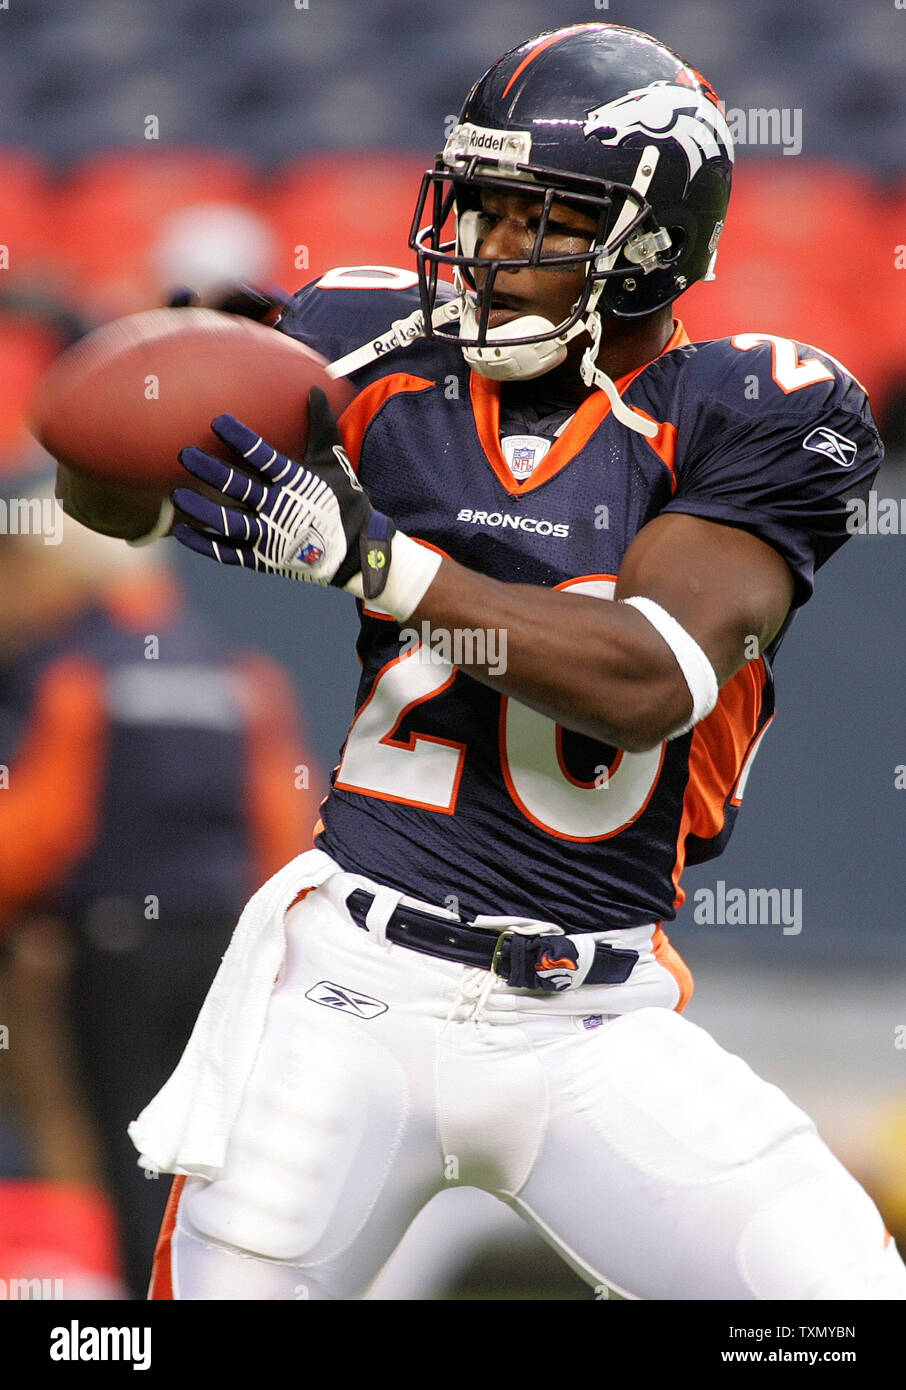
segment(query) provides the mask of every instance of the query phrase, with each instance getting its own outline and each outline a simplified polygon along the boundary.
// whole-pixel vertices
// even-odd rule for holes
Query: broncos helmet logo
[[[690,182],[705,160],[723,155],[732,161],[734,157],[732,137],[722,110],[700,92],[663,80],[629,92],[624,96],[589,111],[583,129],[584,136],[595,135],[604,145],[617,146],[629,135],[639,133],[657,139],[674,138],[686,156]]]

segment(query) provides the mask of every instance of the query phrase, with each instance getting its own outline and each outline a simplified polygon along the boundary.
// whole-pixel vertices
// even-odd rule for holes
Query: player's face
[[[585,266],[544,269],[499,270],[494,283],[488,327],[496,327],[526,314],[540,314],[557,325],[567,318],[581,294],[586,274]],[[529,195],[483,189],[482,210],[486,231],[477,248],[477,255],[486,259],[527,257],[533,249],[544,202]],[[586,212],[565,202],[555,201],[552,205],[542,249],[544,255],[581,254],[589,249],[598,224]],[[479,268],[475,272],[476,287],[481,297],[487,277]]]

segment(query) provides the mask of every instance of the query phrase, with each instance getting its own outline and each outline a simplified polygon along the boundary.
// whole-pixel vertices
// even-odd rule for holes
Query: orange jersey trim
[[[680,997],[673,1011],[682,1013],[694,993],[694,979],[691,971],[686,963],[670,942],[659,923],[652,939],[652,947],[657,962],[669,972],[677,982],[680,990]]]
[[[479,439],[489,463],[501,485],[513,497],[534,491],[562,470],[587,444],[590,438],[611,412],[610,402],[602,391],[594,391],[580,405],[564,431],[553,443],[549,451],[529,479],[522,483],[516,480],[504,457],[500,442],[500,382],[472,372],[470,378],[470,395]],[[658,426],[658,435],[647,441],[670,472],[671,490],[675,489],[676,428],[672,423],[654,421]],[[682,322],[676,320],[673,333],[658,356],[691,342]],[[643,371],[655,361],[657,356],[614,382],[621,396]],[[638,410],[648,420],[654,419],[646,411]]]
[[[676,487],[675,463],[677,440],[677,427],[671,422],[657,422],[647,411],[635,405],[634,410],[646,419],[650,420],[658,426],[658,432],[656,436],[646,439],[647,443],[658,456],[670,474],[670,481],[671,493],[675,493]]]
[[[301,903],[311,892],[315,891],[314,888],[308,887],[301,890],[292,901],[286,911],[288,911]]]
[[[676,908],[686,900],[679,883],[685,864],[687,835],[707,840],[719,834],[725,823],[727,802],[731,798],[756,736],[767,672],[763,658],[759,657],[742,667],[721,689],[715,709],[695,727],[689,753],[689,778],[685,794],[673,876]]]
[[[397,394],[426,390],[437,385],[435,381],[405,373],[396,373],[381,378],[362,390],[339,417],[338,424],[347,454],[354,469],[358,470],[362,445],[367,428],[388,399]]]
[[[658,425],[658,434],[647,442],[668,469],[671,480],[671,493],[676,489],[675,463],[677,436],[676,426],[671,422],[659,422],[641,407],[635,406],[634,409],[645,418]],[[673,333],[658,357],[679,347],[690,345],[691,341],[681,320],[675,320]],[[648,362],[619,379],[615,384],[621,396],[635,380],[657,357]]]
[[[472,372],[470,378],[470,395],[478,437],[490,465],[501,484],[509,494],[516,496],[531,492],[555,475],[580,452],[611,410],[605,394],[596,391],[582,402],[566,429],[554,442],[551,448],[529,479],[520,484],[514,477],[503,455],[500,442],[500,382]]]
[[[674,320],[674,326],[672,334],[663,348],[656,356],[615,381],[618,391],[622,395],[641,373],[661,356],[679,347],[691,345],[691,341],[681,320]]]

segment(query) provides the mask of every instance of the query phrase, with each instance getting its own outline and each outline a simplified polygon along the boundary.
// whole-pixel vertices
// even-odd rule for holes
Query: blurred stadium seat
[[[248,205],[252,196],[252,175],[244,161],[204,149],[151,149],[100,154],[83,162],[55,193],[53,221],[58,254],[65,257],[71,272],[70,290],[77,303],[91,302],[104,317],[113,317],[158,304],[161,289],[153,269],[152,250],[169,216],[182,209],[208,202]]]
[[[878,309],[874,325],[877,336],[877,350],[884,375],[883,392],[884,398],[898,386],[901,393],[906,389],[906,333],[903,326],[906,313],[906,178],[892,189],[885,208],[885,219],[879,231],[875,232],[874,243],[879,253],[875,272]]]
[[[0,1275],[5,1297],[105,1300],[125,1298],[118,1265],[113,1212],[102,1192],[76,1183],[0,1179]],[[11,1281],[26,1287],[32,1281],[44,1281],[48,1288],[42,1292],[10,1292]]]
[[[13,471],[22,464],[35,447],[28,433],[28,416],[31,397],[40,376],[59,351],[60,343],[56,333],[33,320],[2,314],[0,318],[0,473]]]
[[[23,150],[0,148],[0,188],[2,192],[2,216],[0,220],[0,247],[6,247],[8,254],[8,278],[16,280],[42,262],[47,253],[49,226],[48,209],[51,196],[47,173],[42,163]]]
[[[815,282],[837,287],[852,283],[852,256],[861,248],[868,250],[876,238],[882,201],[879,190],[869,172],[799,159],[794,162],[741,159],[736,167],[730,217],[741,222],[753,244],[769,247],[779,259],[789,260],[796,269]]]
[[[409,266],[413,260],[407,241],[422,174],[433,164],[433,159],[376,151],[371,153],[313,157],[295,162],[276,175],[263,202],[278,241],[277,273],[281,284],[293,290],[333,266],[369,263]]]
[[[882,192],[865,173],[797,161],[794,169],[778,168],[777,163],[741,164],[735,175],[730,215],[720,246],[714,283],[694,286],[677,307],[692,339],[709,339],[743,331],[771,333],[813,343],[838,357],[868,387],[876,404],[888,376],[883,357],[890,348],[878,326],[886,311],[878,299],[878,285],[885,258],[893,252],[880,232],[886,215]]]
[[[211,270],[236,258],[236,277],[273,281],[293,290],[334,265],[369,263],[412,265],[408,236],[421,176],[432,157],[383,150],[306,156],[267,176],[241,159],[211,150],[170,147],[99,153],[79,164],[55,185],[40,162],[24,151],[0,148],[0,179],[4,188],[3,245],[9,246],[10,283],[41,278],[63,287],[77,308],[103,319],[154,306],[174,279],[182,235],[189,284],[203,256],[192,255],[188,242],[205,243]],[[692,339],[708,339],[736,331],[770,332],[815,343],[836,356],[865,383],[878,410],[906,375],[906,346],[893,306],[903,301],[906,270],[896,268],[897,246],[906,245],[906,183],[888,193],[867,172],[797,159],[794,166],[763,159],[739,163],[729,221],[720,246],[715,283],[695,286],[677,306]],[[5,344],[4,359],[19,356],[3,389],[2,406],[17,395],[30,347]],[[0,448],[10,437],[10,425],[0,420]],[[218,209],[222,211],[222,235],[214,237]]]

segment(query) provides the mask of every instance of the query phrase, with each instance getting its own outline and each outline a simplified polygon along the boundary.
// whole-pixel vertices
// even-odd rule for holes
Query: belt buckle
[[[503,976],[497,968],[499,964],[506,940],[518,936],[530,937],[553,936],[565,936],[563,929],[550,924],[541,923],[535,926],[528,926],[524,927],[516,926],[503,930],[498,937],[493,953],[490,970],[501,978],[505,978],[509,983],[509,976]]]
[[[499,935],[494,949],[490,968],[492,973],[496,974],[500,978],[504,978],[498,969],[498,967],[504,946],[506,940],[518,934],[514,928],[504,929]]]

